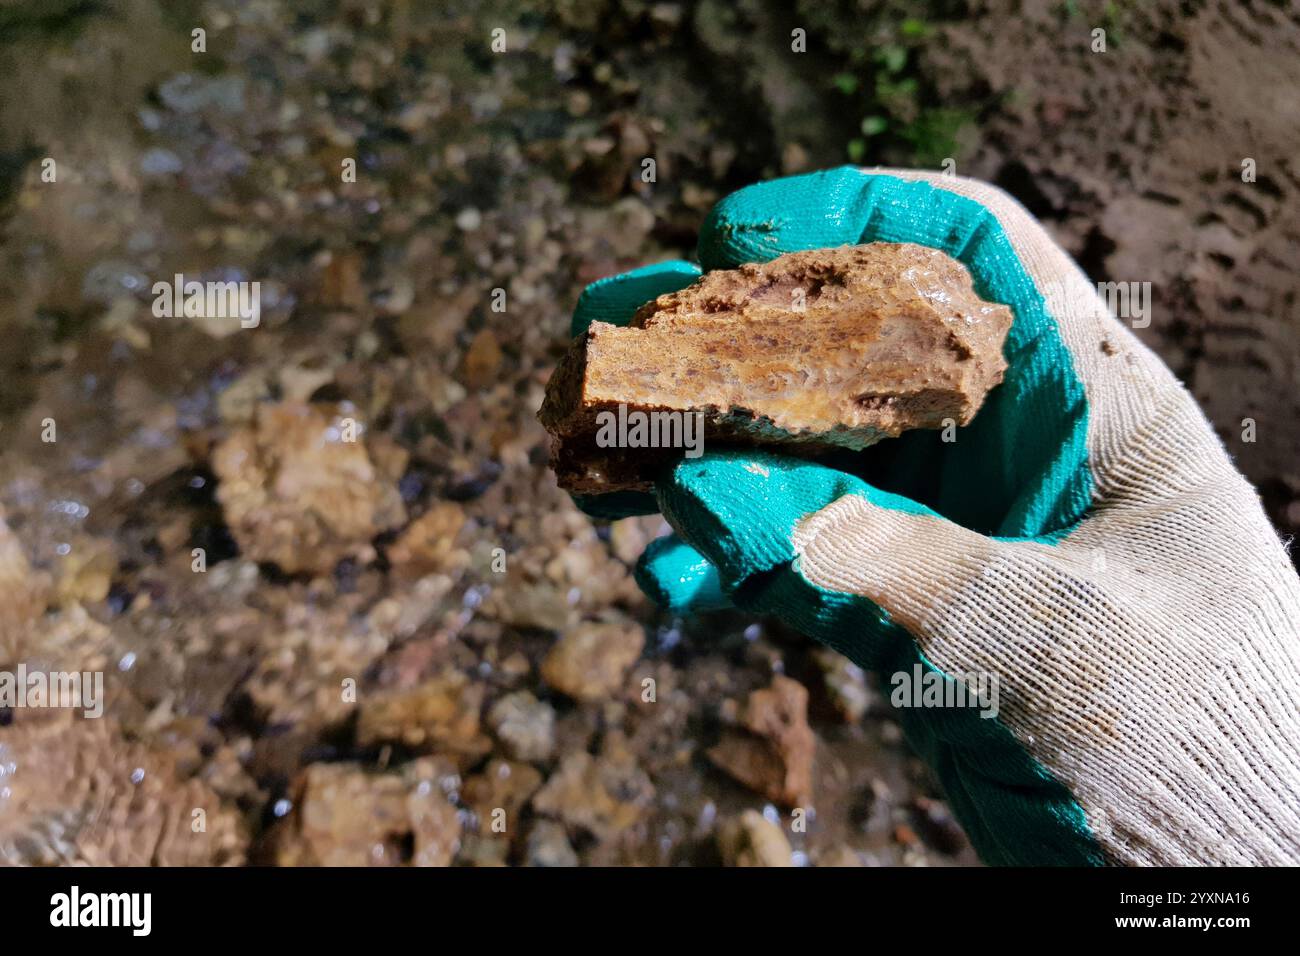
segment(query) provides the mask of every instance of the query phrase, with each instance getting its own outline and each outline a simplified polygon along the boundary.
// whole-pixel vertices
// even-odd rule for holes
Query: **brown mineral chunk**
[[[403,531],[387,551],[387,556],[396,574],[403,578],[413,578],[436,573],[455,573],[469,563],[469,552],[457,547],[456,540],[466,523],[464,510],[455,502],[438,502]]]
[[[1013,320],[1009,308],[980,300],[963,265],[939,250],[911,244],[873,243],[787,254],[770,262],[709,273],[683,291],[662,296],[641,308],[627,328],[598,322],[574,342],[550,380],[539,417],[553,437],[552,462],[562,488],[585,493],[649,488],[655,469],[679,454],[689,435],[664,430],[667,419],[652,420],[644,434],[610,435],[608,411],[701,413],[704,444],[776,445],[787,451],[811,453],[837,447],[860,449],[909,429],[943,427],[947,419],[967,425],[1006,369],[1001,346]]]
[[[477,814],[480,834],[502,833],[508,836],[517,832],[519,812],[542,783],[542,774],[530,765],[499,759],[492,759],[482,772],[466,778],[462,794],[463,801]]]
[[[292,792],[293,810],[277,837],[276,863],[285,866],[449,866],[461,842],[461,825],[458,813],[439,785],[450,769],[433,759],[422,759],[405,766],[401,773],[367,774],[356,764],[312,764],[298,777]]]
[[[328,573],[341,558],[369,556],[371,538],[403,521],[404,509],[395,484],[402,464],[383,448],[368,450],[360,420],[342,407],[332,414],[316,405],[284,403],[260,405],[253,424],[237,428],[213,450],[212,467],[220,481],[217,492],[227,522],[243,554],[254,561],[274,563],[286,572]]]
[[[549,685],[573,698],[584,701],[596,701],[616,695],[623,685],[626,672],[639,657],[644,645],[644,635],[640,627],[633,622],[625,623],[583,623],[565,633],[551,649],[541,665],[542,676]]]
[[[772,822],[753,809],[743,812],[739,817],[725,822],[719,829],[717,839],[719,851],[725,865],[735,867],[793,867],[791,846],[780,826]]]
[[[187,776],[167,748],[129,740],[112,718],[88,719],[65,712],[34,717],[20,710],[10,726],[0,728],[0,864],[19,865],[166,866],[242,864],[248,840],[237,809],[225,804],[206,782]]]
[[[579,865],[579,859],[568,838],[563,826],[553,821],[541,819],[535,822],[530,830],[526,846],[525,865],[536,867],[575,867]]]
[[[837,714],[844,723],[851,724],[861,720],[871,706],[872,694],[862,669],[841,654],[829,648],[815,648],[811,655],[821,670],[828,695]]]
[[[16,663],[20,655],[20,641],[28,636],[33,627],[35,619],[45,610],[48,584],[33,572],[21,543],[5,523],[4,512],[0,507],[0,665]]]
[[[785,806],[797,806],[811,799],[812,767],[815,739],[807,719],[808,694],[803,685],[778,674],[770,687],[753,692],[747,700],[740,727],[727,727],[720,742],[708,751],[709,758],[719,767],[748,787]]]
[[[485,688],[457,671],[449,670],[412,688],[382,691],[368,698],[363,697],[357,727],[357,740],[363,747],[386,743],[399,743],[417,750],[435,751],[471,757],[481,756],[491,748],[491,742],[480,730],[480,718]]]
[[[579,751],[568,754],[533,800],[533,808],[540,814],[557,818],[573,828],[590,832],[602,841],[638,822],[653,797],[654,789],[648,777],[629,757],[593,757],[587,753]]]
[[[550,758],[555,746],[555,713],[552,707],[525,690],[506,695],[496,702],[489,711],[488,720],[498,738],[508,752],[517,759],[523,761],[542,761]]]

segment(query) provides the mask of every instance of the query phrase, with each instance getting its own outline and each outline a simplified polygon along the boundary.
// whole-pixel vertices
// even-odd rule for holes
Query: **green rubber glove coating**
[[[641,588],[661,606],[675,613],[684,614],[723,609],[732,606],[731,600],[723,591],[716,565],[694,548],[675,535],[667,535],[653,541],[647,546],[638,563],[636,570],[636,579]]]
[[[600,279],[586,287],[580,297],[572,318],[571,335],[580,335],[596,320],[620,326],[627,326],[638,308],[661,295],[679,291],[698,279],[702,273],[698,266],[682,260],[673,260],[650,265],[617,275]]]

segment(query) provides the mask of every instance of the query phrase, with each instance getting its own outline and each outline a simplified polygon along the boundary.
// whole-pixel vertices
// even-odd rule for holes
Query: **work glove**
[[[1251,487],[1237,471],[1195,402],[1163,363],[1107,308],[1097,289],[1024,208],[998,188],[974,180],[923,173],[843,168],[753,185],[720,201],[702,228],[698,255],[704,269],[725,269],[794,251],[876,241],[921,243],[964,262],[983,298],[1008,305],[1016,318],[1004,346],[1007,374],[967,428],[911,433],[838,460],[835,467],[758,451],[714,450],[669,468],[650,495],[607,494],[579,503],[605,517],[659,510],[676,532],[650,545],[636,570],[643,589],[667,607],[686,613],[726,606],[774,616],[881,675],[910,745],[929,763],[982,860],[995,864],[1269,864],[1300,863],[1300,584]],[[673,261],[601,281],[585,290],[574,318],[575,334],[595,320],[626,324],[640,304],[694,282],[701,269]]]

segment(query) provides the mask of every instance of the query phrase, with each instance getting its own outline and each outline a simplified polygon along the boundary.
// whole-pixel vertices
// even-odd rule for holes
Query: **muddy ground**
[[[585,283],[644,262],[692,254],[695,230],[716,198],[757,179],[852,161],[940,167],[997,181],[1028,204],[1095,279],[1151,282],[1152,324],[1140,331],[1196,393],[1284,536],[1300,526],[1300,414],[1296,293],[1300,256],[1300,19],[1272,3],[699,3],[131,2],[0,3],[0,564],[0,667],[105,671],[108,702],[102,719],[49,710],[0,710],[0,860],[11,863],[934,864],[974,860],[928,775],[906,748],[875,683],[777,623],[724,614],[678,621],[652,607],[629,577],[640,547],[664,528],[657,518],[593,524],[554,486],[535,412]],[[153,315],[151,286],[174,276],[261,282],[262,323]],[[807,52],[791,51],[791,30],[806,30]],[[656,182],[640,180],[644,158],[655,158]],[[1106,30],[1106,52],[1091,50],[1094,28]]]

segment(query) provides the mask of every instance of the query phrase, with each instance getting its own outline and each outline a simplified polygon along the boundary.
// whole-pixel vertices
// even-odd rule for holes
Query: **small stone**
[[[485,688],[457,671],[447,671],[412,688],[383,691],[362,698],[357,727],[357,741],[363,748],[388,743],[399,743],[416,750],[446,752],[471,758],[483,755],[491,749],[490,740],[480,732],[480,715]]]
[[[719,829],[717,839],[719,850],[725,865],[735,867],[793,867],[792,848],[780,826],[764,817],[760,812],[751,809],[743,812],[739,817],[725,822]]]
[[[4,511],[0,508],[0,594],[4,594],[0,601],[0,662],[16,662],[22,655],[18,647],[29,635],[38,616],[45,610],[48,584],[32,571],[21,542],[4,521]]]
[[[237,428],[212,451],[212,466],[220,481],[216,493],[231,531],[246,559],[277,564],[286,573],[309,572],[326,573],[345,557],[358,557],[370,551],[371,538],[404,520],[404,510],[394,477],[378,468],[359,434],[360,424],[342,408],[331,415],[314,404],[259,404],[253,425]]]
[[[576,616],[564,590],[547,583],[528,583],[511,571],[501,586],[495,588],[483,608],[485,615],[507,625],[553,631],[560,631],[570,626]]]
[[[662,520],[660,516],[631,517],[612,522],[610,526],[610,545],[615,556],[621,561],[630,566],[635,565],[648,543],[656,537]]]
[[[815,738],[807,720],[807,691],[800,683],[778,674],[770,687],[753,692],[746,702],[740,726],[725,728],[721,741],[707,752],[713,763],[749,788],[787,807],[797,806],[811,801],[812,773]]]
[[[508,865],[510,845],[506,840],[467,832],[463,837],[456,859],[457,865],[480,867],[503,867]]]
[[[909,847],[915,845],[920,841],[913,828],[906,824],[899,824],[894,827],[893,834],[894,841],[902,846]]]
[[[276,862],[283,866],[449,866],[456,854],[461,838],[461,823],[455,807],[447,799],[437,781],[448,772],[437,760],[420,760],[406,766],[401,773],[368,774],[357,764],[312,764],[305,769],[294,784],[291,810],[277,839]]]
[[[52,708],[20,708],[9,711],[9,723],[0,729],[0,866],[52,866],[133,867],[154,865],[166,867],[242,865],[249,840],[239,808],[221,797],[206,780],[187,772],[186,760],[173,746],[138,740],[107,713],[98,719],[84,719],[82,713]],[[193,830],[194,809],[204,809],[204,830]]]
[[[494,383],[498,376],[502,359],[502,351],[495,335],[491,329],[485,327],[474,336],[464,356],[462,372],[465,385],[471,388],[483,388]]]
[[[872,695],[863,670],[841,654],[828,648],[816,648],[812,655],[822,672],[827,690],[837,713],[844,723],[858,723],[869,709]]]
[[[450,574],[463,570],[469,562],[469,552],[456,546],[456,539],[467,521],[463,508],[455,502],[441,501],[434,504],[426,513],[415,520],[400,534],[387,551],[388,560],[398,576],[410,579],[437,573]]]
[[[57,561],[56,587],[57,598],[60,605],[79,603],[91,604],[103,601],[108,594],[118,563],[110,542],[79,536]]]
[[[624,688],[626,672],[639,657],[644,646],[644,632],[635,623],[601,623],[583,622],[564,634],[548,653],[541,666],[542,678],[552,687],[580,701],[597,701],[615,696]]]
[[[504,696],[494,704],[489,712],[488,723],[511,756],[520,761],[543,761],[549,759],[555,747],[555,713],[553,708],[526,690]]]
[[[575,867],[579,865],[578,856],[569,841],[564,829],[560,824],[547,820],[538,820],[531,829],[528,837],[526,853],[526,865],[534,867]]]
[[[654,789],[649,779],[630,758],[611,759],[607,757],[595,758],[584,751],[567,754],[533,801],[533,809],[543,815],[557,818],[569,826],[589,832],[602,841],[637,823],[653,799]]]
[[[498,759],[491,760],[481,773],[466,778],[462,792],[463,800],[478,816],[480,833],[486,835],[501,833],[509,834],[515,827],[519,812],[542,784],[542,774],[531,765]],[[505,831],[493,827],[498,818]]]

